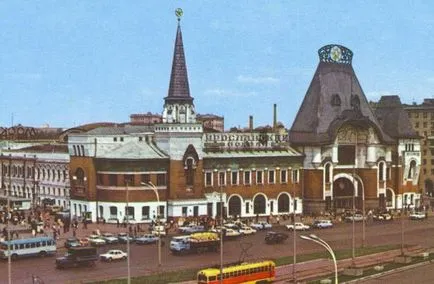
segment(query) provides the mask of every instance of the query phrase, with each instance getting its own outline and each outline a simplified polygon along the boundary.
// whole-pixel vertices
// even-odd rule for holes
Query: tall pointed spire
[[[193,99],[190,95],[189,84],[185,57],[182,36],[181,28],[180,23],[180,16],[181,15],[177,14],[178,18],[178,23],[174,51],[172,66],[169,88],[168,92],[168,96],[165,98],[166,102],[171,100],[192,101]]]
[[[196,116],[192,96],[191,98],[190,93],[184,49],[180,24],[180,18],[183,14],[182,9],[178,8],[175,12],[178,19],[178,23],[174,51],[171,74],[168,93],[168,96],[164,98],[165,102],[163,112],[163,123],[196,123]]]

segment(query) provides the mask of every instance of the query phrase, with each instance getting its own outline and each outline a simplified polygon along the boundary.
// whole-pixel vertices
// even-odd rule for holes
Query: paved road
[[[402,283],[403,284],[429,284],[434,283],[434,275],[433,271],[434,269],[434,264],[430,264],[401,272],[383,276],[378,278],[373,279],[364,281],[360,281],[359,283],[368,284],[391,283],[398,284]]]
[[[121,277],[126,277],[127,273],[126,261],[121,262],[107,263],[98,262],[95,268],[81,268],[57,271],[54,266],[55,258],[31,258],[18,260],[12,264],[12,275],[13,283],[31,283],[31,275],[37,275],[47,283],[79,283],[86,280],[109,279]],[[219,253],[207,253],[200,255],[172,256],[168,249],[168,239],[162,250],[162,267],[158,268],[157,259],[157,245],[145,246],[131,245],[131,276],[145,275],[157,271],[164,271],[214,265],[219,264]],[[233,262],[239,260],[243,247],[253,246],[248,252],[248,259],[273,258],[293,254],[293,244],[292,231],[289,238],[284,244],[272,245],[263,244],[265,232],[259,232],[255,235],[242,238],[238,241],[226,241],[224,248],[224,262]],[[401,240],[401,224],[398,219],[389,223],[374,223],[366,227],[367,245],[399,244]],[[434,246],[434,240],[431,236],[434,232],[434,217],[424,221],[413,221],[405,220],[406,233],[405,238],[407,244],[419,244],[423,246]],[[351,248],[352,225],[343,223],[337,225],[332,230],[318,230],[314,232],[327,241],[334,249]],[[324,250],[314,243],[297,238],[297,254],[308,253]],[[4,283],[7,279],[7,263],[3,261],[0,265],[0,283]],[[360,246],[362,226],[360,222],[356,226],[356,244]],[[115,226],[106,224],[105,227],[100,226],[101,231],[113,231],[120,230]],[[111,248],[117,247],[126,250],[125,245],[119,245],[100,248],[101,253]],[[278,231],[284,231],[282,226],[274,229]],[[59,249],[59,254],[65,253],[63,249]]]

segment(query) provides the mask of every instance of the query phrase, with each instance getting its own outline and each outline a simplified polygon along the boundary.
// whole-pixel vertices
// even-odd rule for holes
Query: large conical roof
[[[370,126],[376,129],[381,140],[385,143],[392,143],[393,141],[383,130],[368,102],[354,71],[351,64],[353,55],[352,51],[345,47],[340,45],[328,45],[321,48],[318,52],[320,61],[313,78],[289,133],[289,139],[294,144],[314,145],[323,144],[329,144],[333,142],[339,128],[344,124],[349,123],[364,126]]]
[[[174,51],[172,66],[168,95],[165,99],[167,103],[167,101],[187,101],[191,102],[193,99],[190,95],[189,84],[183,43],[181,28],[178,20],[178,24],[176,37]]]

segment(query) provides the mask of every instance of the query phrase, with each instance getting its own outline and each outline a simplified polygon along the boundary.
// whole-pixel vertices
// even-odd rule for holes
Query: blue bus
[[[51,237],[34,237],[36,238],[17,239],[8,241],[4,241],[0,242],[0,258],[6,259],[10,256],[14,260],[20,257],[34,256],[38,256],[43,257],[56,254],[57,249],[55,240]]]

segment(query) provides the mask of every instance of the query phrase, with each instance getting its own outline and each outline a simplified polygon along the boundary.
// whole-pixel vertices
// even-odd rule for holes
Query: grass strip
[[[131,284],[142,283],[163,284],[194,280],[196,277],[197,271],[202,268],[193,268],[191,269],[185,269],[177,271],[169,271],[162,273],[157,273],[145,276],[135,277],[131,278]],[[358,248],[355,250],[356,256],[361,256],[383,252],[400,248],[400,245],[384,245],[380,246],[368,247],[362,248]],[[323,258],[330,258],[330,254],[326,251],[314,253],[297,255],[297,263]],[[335,255],[338,260],[343,259],[351,258],[352,254],[352,249],[344,249],[340,250],[336,250]],[[294,263],[293,262],[293,256],[285,256],[274,259],[276,266],[280,266]],[[127,283],[126,277],[121,279],[117,279],[92,282],[87,282],[85,283],[100,284],[122,284]]]

